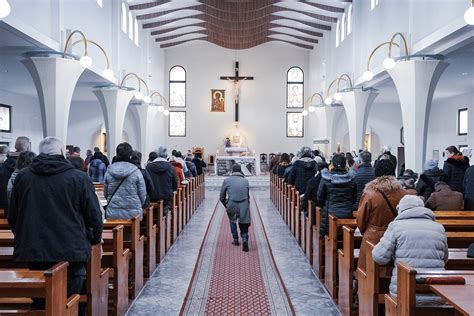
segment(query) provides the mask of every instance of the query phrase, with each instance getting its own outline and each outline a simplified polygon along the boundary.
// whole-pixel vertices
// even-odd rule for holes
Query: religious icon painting
[[[225,90],[215,89],[211,89],[211,102],[210,111],[213,112],[225,112]]]
[[[11,132],[11,106],[2,104],[0,104],[0,132]]]
[[[287,121],[286,125],[287,131],[287,137],[304,137],[304,117],[302,113],[294,112],[288,112],[286,113],[287,115],[286,119]]]

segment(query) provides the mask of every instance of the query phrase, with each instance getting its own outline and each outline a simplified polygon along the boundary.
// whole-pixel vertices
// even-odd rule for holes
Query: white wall
[[[308,51],[291,47],[285,44],[269,43],[251,49],[235,51],[218,47],[212,44],[200,42],[195,42],[184,46],[166,50],[165,61],[167,72],[173,65],[181,65],[186,69],[187,77],[187,138],[167,137],[167,143],[170,148],[176,147],[184,151],[196,145],[203,145],[207,154],[213,154],[218,150],[223,154],[224,139],[231,134],[234,129],[234,107],[232,97],[232,83],[218,79],[221,75],[234,75],[234,62],[236,58],[240,63],[240,75],[254,76],[255,80],[243,82],[241,86],[240,109],[240,128],[241,134],[246,140],[246,145],[258,154],[282,151],[295,151],[303,145],[310,145],[311,141],[308,131],[308,119],[305,123],[305,138],[286,138],[286,131],[286,98],[286,78],[288,69],[295,65],[302,68],[305,74],[305,98],[309,97],[308,72],[309,66]],[[210,89],[226,89],[226,113],[221,113],[210,112]]]

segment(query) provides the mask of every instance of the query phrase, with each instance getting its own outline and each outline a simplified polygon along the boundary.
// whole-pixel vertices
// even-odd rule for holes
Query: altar
[[[214,169],[215,167],[215,174],[218,176],[227,176],[231,175],[232,171],[232,166],[235,164],[240,164],[242,171],[245,176],[256,176],[260,175],[260,161],[257,157],[251,156],[243,156],[239,157],[235,156],[217,156],[215,159]]]

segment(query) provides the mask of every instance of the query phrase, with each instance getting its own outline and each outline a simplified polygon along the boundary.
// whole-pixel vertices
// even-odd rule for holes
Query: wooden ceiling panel
[[[244,49],[256,46],[271,41],[285,42],[306,49],[313,49],[313,44],[317,44],[319,40],[313,37],[323,37],[324,31],[330,31],[332,26],[348,5],[340,1],[316,0],[299,0],[292,2],[283,2],[279,0],[202,0],[190,3],[188,7],[182,5],[178,8],[172,9],[173,1],[156,0],[130,6],[130,10],[136,11],[138,20],[143,21],[143,29],[151,29],[151,36],[159,36],[154,40],[162,43],[160,47],[167,48],[187,42],[197,40],[196,38],[182,40],[181,36],[193,34],[206,36],[199,38],[223,47],[233,49]],[[286,21],[284,27],[298,32],[283,32],[270,29],[281,25],[282,21]],[[167,34],[185,27],[198,26],[202,28],[171,34]],[[295,41],[276,38],[277,35],[281,35]]]

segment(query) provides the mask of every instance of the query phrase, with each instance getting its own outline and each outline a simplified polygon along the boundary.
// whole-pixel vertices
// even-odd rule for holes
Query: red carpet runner
[[[249,253],[242,252],[242,246],[237,247],[231,244],[232,239],[228,220],[223,205],[218,205],[212,218],[202,245],[192,280],[181,311],[181,315],[294,315],[293,309],[274,262],[253,195],[251,205],[252,223],[250,231]]]

